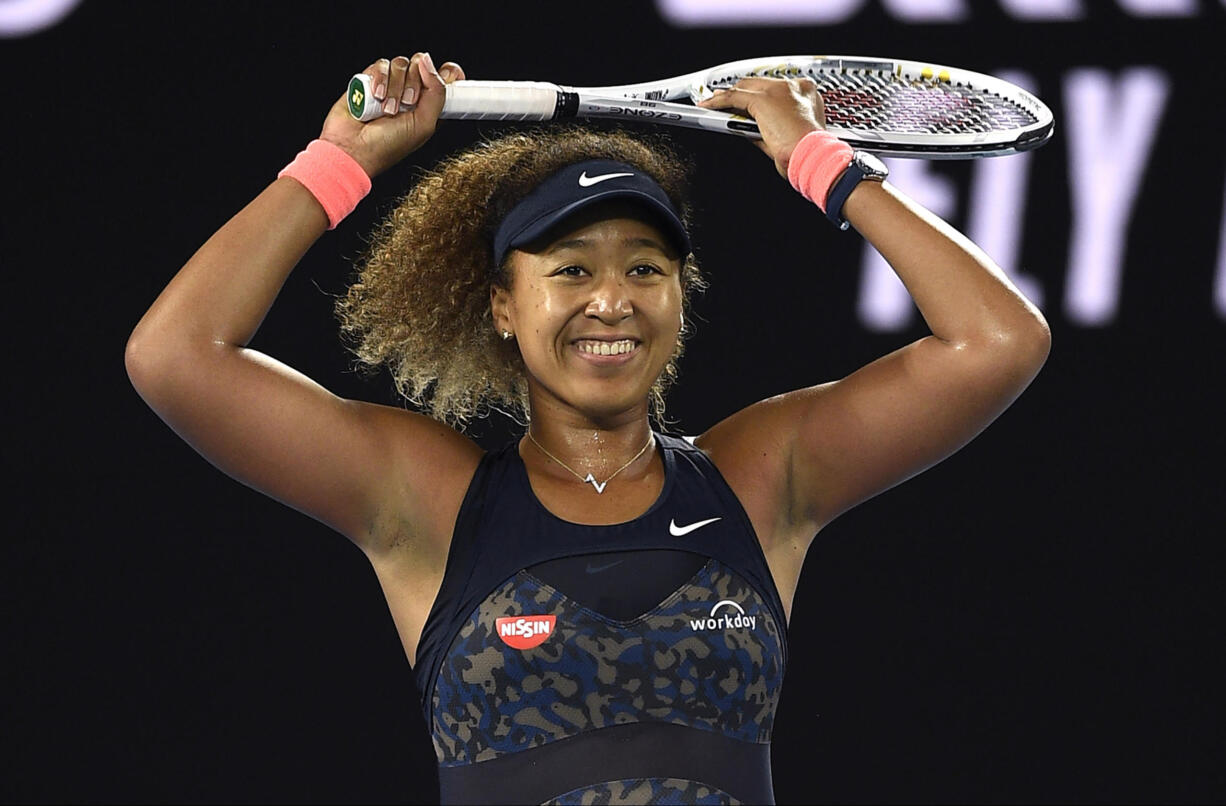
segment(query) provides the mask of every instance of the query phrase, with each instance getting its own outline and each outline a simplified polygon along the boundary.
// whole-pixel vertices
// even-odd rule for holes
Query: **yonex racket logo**
[[[691,627],[695,631],[726,629],[738,629],[745,628],[752,629],[756,627],[756,615],[747,615],[742,607],[732,600],[721,600],[713,606],[708,617],[690,620]],[[733,610],[727,610],[717,615],[717,611],[723,606],[730,606]]]
[[[607,180],[619,177],[626,177],[633,176],[633,173],[612,173],[590,177],[586,175],[585,170],[578,179],[578,184],[582,187],[589,187]]]
[[[551,635],[556,623],[556,615],[536,615],[534,616],[515,616],[496,619],[496,627],[499,638],[507,645],[515,649],[526,650],[540,645]]]

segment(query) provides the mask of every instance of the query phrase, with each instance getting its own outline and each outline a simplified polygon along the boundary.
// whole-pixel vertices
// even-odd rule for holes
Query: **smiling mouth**
[[[588,339],[574,342],[577,349],[583,353],[600,356],[613,356],[624,355],[634,352],[640,343],[632,339],[625,339],[613,341],[592,340]]]

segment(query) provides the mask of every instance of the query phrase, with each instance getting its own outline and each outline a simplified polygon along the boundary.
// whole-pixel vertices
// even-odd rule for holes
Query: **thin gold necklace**
[[[537,441],[529,429],[528,434],[529,438],[540,451],[566,469],[583,482],[592,484],[598,494],[602,494],[606,486],[612,479],[645,453],[654,442],[654,434],[650,434],[647,442],[638,453],[602,482],[598,482],[590,471],[585,478],[564,462],[549,452]]]

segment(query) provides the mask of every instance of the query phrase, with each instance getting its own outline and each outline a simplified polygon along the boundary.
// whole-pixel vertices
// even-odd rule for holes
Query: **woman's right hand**
[[[347,97],[343,94],[332,107],[324,123],[320,138],[331,142],[348,152],[372,178],[383,172],[423,145],[433,135],[445,98],[445,84],[466,78],[462,68],[454,62],[448,62],[436,69],[428,52],[418,52],[411,57],[399,56],[392,59],[380,59],[362,71],[371,77],[375,95],[384,105],[384,116],[365,123],[355,120],[348,111]]]

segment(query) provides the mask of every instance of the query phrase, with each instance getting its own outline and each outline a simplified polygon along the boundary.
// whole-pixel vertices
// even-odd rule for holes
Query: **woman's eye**
[[[632,269],[632,274],[639,276],[644,276],[652,274],[659,273],[659,269],[651,264],[640,264]]]
[[[582,275],[584,270],[578,266],[572,265],[560,269],[556,274],[569,277],[578,277]]]

